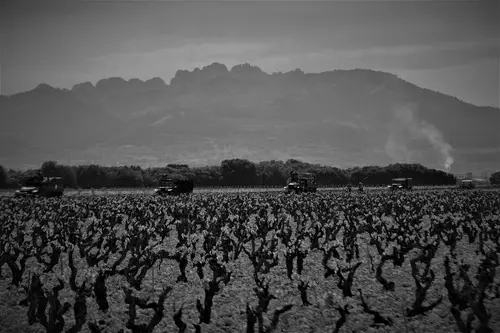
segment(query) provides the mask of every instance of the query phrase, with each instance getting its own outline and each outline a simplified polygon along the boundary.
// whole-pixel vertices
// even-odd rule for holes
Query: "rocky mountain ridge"
[[[395,162],[418,162],[430,167],[443,168],[450,165],[453,171],[494,170],[500,165],[500,138],[496,128],[500,121],[500,109],[474,106],[451,96],[418,87],[389,73],[363,69],[336,70],[319,73],[305,73],[300,69],[284,73],[266,73],[258,67],[247,64],[236,65],[229,69],[224,64],[214,63],[200,69],[178,70],[168,85],[162,78],[153,78],[145,81],[137,79],[109,78],[98,81],[95,85],[89,82],[79,84],[69,89],[59,89],[43,84],[30,91],[10,96],[0,96],[0,163],[9,167],[38,164],[50,158],[65,163],[83,163],[157,165],[172,163],[185,163],[193,165],[219,164],[222,159],[236,157],[260,160],[295,158],[310,162],[343,167],[374,164],[383,165]]]

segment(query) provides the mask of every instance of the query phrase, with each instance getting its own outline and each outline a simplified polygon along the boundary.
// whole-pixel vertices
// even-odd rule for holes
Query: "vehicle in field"
[[[35,176],[27,180],[24,185],[20,189],[15,191],[14,195],[17,197],[29,196],[52,197],[59,197],[63,195],[64,191],[64,185],[61,177],[51,177]]]
[[[287,180],[287,184],[284,188],[285,193],[290,193],[294,192],[296,193],[313,192],[317,192],[317,183],[315,175],[311,173],[305,173],[299,174],[295,172],[291,172],[291,177]]]
[[[174,179],[167,176],[161,176],[159,183],[159,187],[154,190],[156,195],[177,195],[187,193],[192,193],[194,188],[194,184],[193,180],[185,178],[178,179]]]
[[[463,179],[465,180],[460,180],[459,184],[459,188],[464,189],[473,189],[477,186],[476,185],[474,181],[475,180],[469,179]]]
[[[402,189],[411,190],[413,187],[412,182],[412,178],[393,178],[392,181],[391,185],[387,185],[390,190],[404,190]]]

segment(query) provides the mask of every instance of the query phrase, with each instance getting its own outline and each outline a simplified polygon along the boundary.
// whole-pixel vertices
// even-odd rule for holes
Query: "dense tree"
[[[7,173],[5,169],[1,164],[0,167],[0,188],[6,188],[7,186],[8,181],[7,180]]]
[[[168,164],[167,167],[175,169],[189,169],[189,166],[186,164]]]
[[[496,171],[498,172],[493,173],[490,177],[489,179],[491,184],[498,185],[500,184],[500,171]]]
[[[108,182],[108,176],[105,170],[101,167],[97,165],[82,165],[84,166],[79,166],[75,168],[76,173],[77,177],[77,183],[80,188],[86,188],[84,189],[93,188],[98,188],[106,186]]]
[[[63,184],[67,187],[73,187],[71,188],[77,187],[77,175],[74,168],[72,167],[58,164],[56,161],[46,161],[42,163],[40,170],[44,177],[62,177]]]
[[[319,184],[331,185],[336,184],[340,185],[344,185],[348,183],[349,179],[345,172],[337,168],[331,167],[320,167],[319,170],[312,171],[316,176],[317,180]]]
[[[373,166],[358,167],[345,170],[349,175],[350,181],[354,183],[361,182],[374,185],[385,184],[390,183],[393,178],[404,177],[412,178],[414,184],[419,185],[446,185],[455,184],[456,180],[454,176],[441,171],[426,168],[419,164],[392,164],[385,167]]]
[[[280,185],[285,183],[287,178],[286,169],[285,164],[281,161],[277,161],[273,160],[271,161],[267,161],[259,162],[256,167],[257,171],[257,177],[258,181],[257,181],[259,185]]]
[[[207,166],[203,167],[200,167],[192,169],[196,185],[201,186],[218,186],[223,184],[223,181],[221,172],[221,168],[218,166]]]
[[[21,181],[23,177],[23,172],[21,171],[9,169],[8,172],[6,169],[6,182],[5,187],[8,188],[16,188],[20,186],[21,185]]]
[[[124,166],[126,167],[116,167],[112,168],[112,176],[110,179],[110,183],[114,185],[114,187],[120,187],[124,188],[131,187],[143,187],[143,181],[141,172],[138,170],[130,167]]]
[[[208,166],[191,168],[187,165],[177,164],[169,164],[164,167],[151,167],[143,169],[139,166],[100,166],[95,164],[74,166],[61,165],[54,161],[45,161],[40,168],[44,176],[55,176],[62,177],[66,187],[91,188],[118,187],[156,187],[161,176],[165,174],[173,178],[189,178],[194,180],[196,186],[252,186],[256,185],[271,186],[284,185],[292,169],[300,173],[307,172],[315,174],[320,185],[339,185],[343,186],[350,182],[356,184],[360,181],[368,185],[376,185],[389,184],[393,178],[402,177],[412,177],[415,185],[436,185],[455,184],[456,180],[454,176],[438,170],[429,169],[419,164],[392,164],[384,167],[372,166],[356,167],[342,170],[335,167],[308,163],[293,159],[285,161],[263,161],[256,163],[243,159],[232,159],[223,161],[220,166]],[[0,172],[0,186],[19,186],[37,170],[18,171],[10,169],[8,173],[1,167]],[[498,172],[495,179],[493,174],[492,184],[498,177]],[[9,179],[8,185],[5,179]]]
[[[60,171],[58,167],[58,165],[56,161],[47,161],[43,162],[40,169],[42,173],[45,177],[60,177]]]
[[[238,186],[245,185],[256,185],[257,181],[257,177],[256,168],[255,164],[247,160],[243,159],[231,159],[222,161],[221,166],[221,172],[224,184],[225,185],[234,185]]]

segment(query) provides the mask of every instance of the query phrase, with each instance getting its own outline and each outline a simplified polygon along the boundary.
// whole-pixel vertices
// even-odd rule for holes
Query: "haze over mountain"
[[[236,65],[230,69],[217,62],[199,69],[178,71],[168,84],[158,77],[149,80],[110,78],[101,80],[94,85],[88,82],[76,85],[71,89],[57,89],[43,83],[33,90],[9,96],[0,96],[0,163],[8,167],[39,166],[45,159],[71,164],[95,163],[106,164],[163,165],[169,163],[184,163],[192,165],[219,164],[221,160],[229,158],[246,158],[254,161],[293,158],[315,163],[345,167],[356,165],[384,165],[396,162],[414,162],[436,168],[451,166],[451,171],[496,170],[500,164],[500,109],[491,107],[480,107],[461,101],[454,97],[419,87],[389,73],[362,69],[329,71],[318,73],[305,73],[299,69],[284,73],[266,73],[258,67],[247,64]]]

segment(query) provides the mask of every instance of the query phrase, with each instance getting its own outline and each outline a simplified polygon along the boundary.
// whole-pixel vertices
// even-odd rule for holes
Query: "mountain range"
[[[58,89],[42,83],[31,91],[0,97],[0,164],[10,168],[37,167],[45,160],[54,160],[64,164],[84,164],[160,166],[169,163],[182,163],[194,166],[218,164],[226,158],[245,158],[253,161],[297,159],[313,163],[343,167],[370,165],[385,165],[396,162],[420,163],[427,166],[459,173],[478,170],[494,171],[500,168],[500,109],[491,107],[479,107],[444,94],[419,87],[389,73],[365,69],[337,70],[315,73],[305,73],[299,69],[284,73],[266,73],[258,67],[247,64],[236,65],[230,69],[218,62],[199,69],[178,70],[169,85],[159,77],[144,81],[137,79],[125,80],[117,77],[100,80],[95,85],[88,82],[76,85],[71,89]]]

